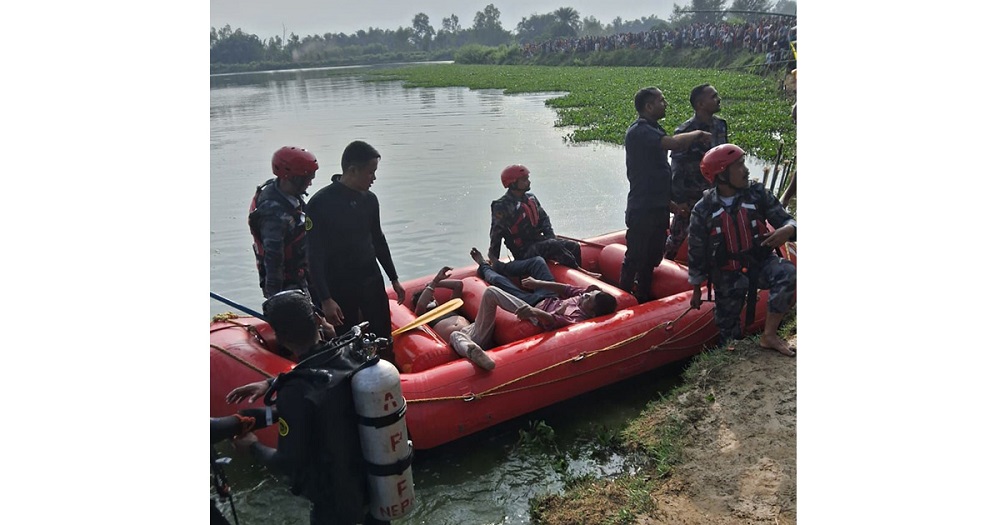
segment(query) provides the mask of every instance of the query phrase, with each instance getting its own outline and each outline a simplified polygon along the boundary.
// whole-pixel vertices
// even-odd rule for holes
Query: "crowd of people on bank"
[[[670,47],[675,49],[688,48],[710,48],[732,52],[742,50],[757,54],[765,54],[765,63],[783,62],[792,59],[789,43],[796,40],[796,17],[766,16],[754,21],[736,24],[727,22],[709,23],[694,23],[678,29],[658,29],[639,32],[622,33],[606,36],[587,36],[526,43],[522,45],[523,55],[529,58],[550,53],[583,53],[607,51],[622,49],[643,49],[656,50]]]
[[[702,287],[715,292],[715,319],[723,346],[743,336],[740,314],[745,306],[749,325],[760,288],[769,290],[764,330],[758,345],[794,357],[795,351],[776,333],[779,324],[794,302],[796,267],[776,251],[796,235],[796,223],[773,194],[749,179],[743,149],[729,142],[727,121],[718,117],[723,98],[710,83],[693,87],[689,100],[694,114],[669,133],[658,122],[666,116],[666,99],[657,87],[642,88],[632,97],[637,116],[625,132],[625,170],[630,188],[625,206],[626,250],[618,286],[642,303],[655,300],[651,290],[653,269],[665,259],[673,259],[682,241],[688,240],[688,280],[692,290],[690,308],[703,307]],[[303,199],[320,166],[312,151],[292,145],[275,150],[271,160],[272,177],[255,189],[248,217],[264,303],[262,309],[278,340],[300,363],[330,350],[332,342],[365,320],[371,332],[389,342],[377,356],[395,365],[389,316],[389,301],[381,271],[386,273],[400,305],[406,301],[381,224],[378,198],[371,190],[382,155],[370,144],[354,140],[343,150],[339,172],[307,202]],[[430,325],[459,355],[488,373],[496,367],[489,355],[498,308],[549,331],[614,312],[618,307],[615,297],[595,286],[584,288],[555,282],[547,260],[597,276],[582,267],[580,244],[555,235],[551,220],[531,188],[530,169],[515,163],[498,174],[504,193],[491,204],[490,244],[485,257],[474,246],[469,253],[488,285],[473,321],[453,312]],[[311,408],[317,402],[293,380],[278,397],[276,413],[242,410],[232,417],[212,419],[213,441],[227,438],[261,462],[289,476],[293,492],[312,501],[312,525],[388,523],[371,515],[355,448],[339,460],[326,447],[354,437],[317,438],[313,435],[353,426],[345,421],[331,422]],[[434,308],[433,291],[441,286],[461,298],[462,280],[449,279],[451,268],[446,266],[410,301],[417,315]],[[226,396],[230,403],[255,400],[273,388],[273,379],[241,386]],[[251,431],[276,421],[280,427],[277,450],[259,443]],[[226,523],[213,502],[212,523]],[[512,260],[500,261],[501,244],[508,248]],[[359,363],[344,363],[345,369],[355,370]]]

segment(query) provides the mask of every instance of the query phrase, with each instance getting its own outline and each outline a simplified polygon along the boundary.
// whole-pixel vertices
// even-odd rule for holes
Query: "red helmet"
[[[529,175],[529,171],[524,165],[510,165],[501,172],[501,181],[504,188],[508,188],[518,180]]]
[[[311,175],[318,170],[318,162],[315,155],[302,148],[286,146],[276,151],[272,157],[272,165],[273,173],[280,179]]]
[[[740,159],[745,153],[742,149],[735,145],[731,144],[722,144],[711,149],[705,154],[701,161],[700,166],[701,172],[704,177],[710,184],[714,184],[717,176],[728,168],[733,163]]]

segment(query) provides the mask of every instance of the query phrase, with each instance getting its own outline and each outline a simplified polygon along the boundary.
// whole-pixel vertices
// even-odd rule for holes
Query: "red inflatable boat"
[[[460,357],[427,324],[396,336],[393,349],[401,372],[401,387],[407,403],[406,419],[410,438],[417,449],[429,449],[538,409],[698,353],[716,342],[718,335],[713,318],[713,303],[707,303],[699,310],[689,310],[691,290],[684,265],[665,259],[655,270],[652,291],[657,299],[638,306],[633,296],[617,288],[625,248],[623,231],[581,241],[584,269],[602,274],[600,279],[566,267],[549,264],[557,281],[578,286],[596,285],[615,296],[619,306],[615,313],[546,332],[499,309],[494,337],[496,346],[488,351],[497,366],[489,372]],[[214,318],[210,330],[211,376],[211,416],[223,416],[247,405],[226,405],[225,395],[233,388],[290,370],[295,364],[277,347],[272,329],[260,319],[230,315]],[[486,283],[476,276],[475,265],[454,269],[451,278],[464,281],[462,315],[474,321]],[[407,305],[396,305],[395,293],[389,288],[393,330],[417,318]],[[751,332],[761,331],[766,313],[766,291],[762,291]],[[432,276],[402,282],[408,297],[419,293]],[[257,434],[263,442],[274,445],[277,433],[272,428]],[[448,300],[451,290],[439,289],[435,292],[439,304]],[[794,262],[794,245],[790,242],[782,252]]]

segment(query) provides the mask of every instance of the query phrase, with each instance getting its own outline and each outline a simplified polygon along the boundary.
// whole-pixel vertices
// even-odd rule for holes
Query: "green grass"
[[[779,134],[785,143],[783,155],[788,159],[795,150],[795,127],[790,117],[792,103],[780,94],[773,79],[734,70],[722,70],[656,67],[569,67],[438,64],[410,66],[372,71],[366,75],[369,81],[402,80],[407,87],[431,87],[464,86],[474,89],[503,89],[505,93],[566,92],[545,102],[557,110],[557,126],[573,127],[566,137],[573,142],[599,141],[621,145],[627,128],[636,117],[633,101],[634,94],[643,87],[656,86],[662,90],[668,104],[666,117],[660,123],[670,132],[694,113],[688,100],[692,87],[707,82],[717,88],[723,100],[720,116],[728,121],[730,141],[757,158],[770,159],[776,158]]]

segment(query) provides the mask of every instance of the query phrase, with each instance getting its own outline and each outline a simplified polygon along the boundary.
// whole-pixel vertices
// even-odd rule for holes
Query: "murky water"
[[[380,199],[382,224],[401,280],[435,273],[443,264],[455,267],[471,264],[468,252],[473,245],[485,252],[488,245],[489,203],[504,193],[498,175],[507,164],[524,164],[532,171],[532,189],[550,216],[556,232],[571,237],[587,237],[623,228],[627,190],[623,147],[599,144],[571,145],[564,138],[568,130],[553,127],[557,115],[543,101],[558,94],[503,95],[499,90],[470,90],[466,88],[403,88],[400,82],[364,83],[356,76],[333,75],[328,69],[211,77],[211,287],[214,292],[258,311],[262,300],[252,253],[246,214],[255,186],[270,178],[270,154],[283,145],[302,146],[317,154],[320,166],[312,191],[324,187],[337,172],[342,149],[352,140],[366,140],[383,155],[372,190]],[[615,428],[638,413],[646,403],[675,384],[678,367],[667,367],[506,423],[460,441],[417,454],[413,471],[418,504],[412,515],[394,524],[464,524],[529,523],[529,500],[533,495],[560,490],[568,477],[581,474],[612,475],[629,468],[623,457],[594,455],[607,428]],[[236,493],[240,525],[308,523],[308,502],[290,495],[284,484],[262,468],[238,457],[227,470]],[[532,421],[543,421],[556,432],[554,444],[541,447],[518,445],[519,431],[528,430]],[[210,314],[234,310],[210,298]],[[750,168],[758,178],[763,166],[756,163]]]

